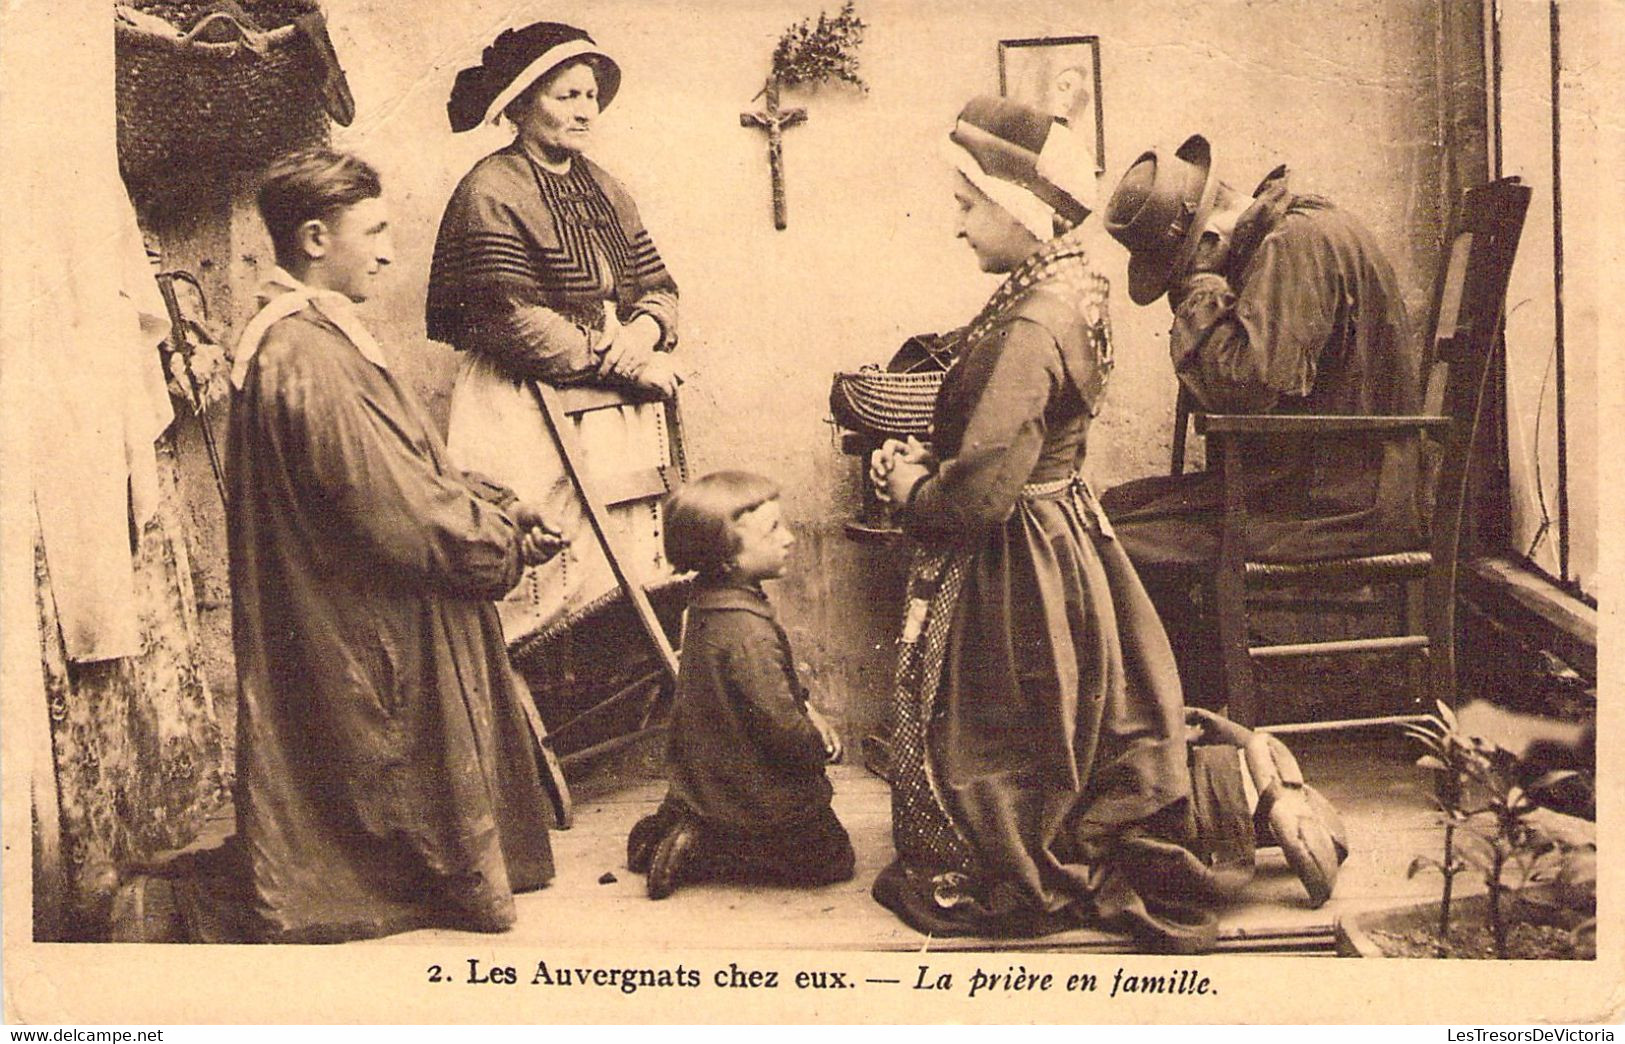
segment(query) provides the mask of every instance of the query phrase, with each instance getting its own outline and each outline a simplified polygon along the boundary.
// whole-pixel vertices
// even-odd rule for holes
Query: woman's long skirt
[[[1211,946],[1216,934],[1211,902],[1228,885],[1196,849],[1182,700],[1175,661],[1153,607],[1088,488],[1077,482],[1056,496],[1022,498],[1009,521],[976,549],[920,550],[911,575],[896,693],[892,770],[894,838],[899,859],[875,882],[875,897],[920,931],[934,934],[1035,935],[1093,923],[1123,927],[1170,949],[1195,950]]]

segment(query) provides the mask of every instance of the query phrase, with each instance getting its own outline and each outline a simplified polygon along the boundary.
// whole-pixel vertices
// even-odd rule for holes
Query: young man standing
[[[251,885],[251,935],[275,941],[325,941],[369,937],[430,925],[499,932],[515,920],[513,893],[544,885],[553,875],[547,820],[564,813],[566,798],[527,715],[528,691],[512,669],[492,602],[514,585],[524,567],[555,555],[561,542],[533,508],[448,464],[444,443],[419,400],[399,379],[355,311],[391,260],[389,218],[376,171],[354,157],[323,149],[295,153],[270,168],[257,198],[279,260],[235,356],[229,454],[229,533],[239,699],[237,817]]]

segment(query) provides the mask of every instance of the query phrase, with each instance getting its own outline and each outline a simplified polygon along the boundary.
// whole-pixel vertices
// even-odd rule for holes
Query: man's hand
[[[827,763],[839,763],[844,753],[844,746],[836,730],[809,701],[805,708],[809,718],[814,725],[823,741]]]
[[[1171,309],[1177,313],[1184,301],[1207,280],[1217,277],[1227,289],[1229,283],[1223,279],[1222,273],[1229,259],[1234,230],[1241,211],[1233,209],[1212,214],[1202,231],[1190,263],[1181,271],[1175,272],[1169,286],[1168,297]]]
[[[1184,278],[1170,285],[1167,295],[1172,313],[1177,315],[1187,300],[1194,294],[1201,291],[1216,293],[1222,293],[1229,290],[1229,284],[1225,277],[1215,272],[1205,272],[1193,271]]]
[[[555,556],[570,544],[561,531],[546,520],[538,508],[523,502],[517,502],[510,508],[510,515],[522,534],[520,553],[522,563],[527,567],[542,564]]]

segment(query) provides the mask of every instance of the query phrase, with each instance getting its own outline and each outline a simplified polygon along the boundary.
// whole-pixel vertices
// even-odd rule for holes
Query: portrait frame
[[[1002,39],[998,44],[999,93],[1047,110],[1081,133],[1095,153],[1097,175],[1105,172],[1105,145],[1099,36],[1094,35]],[[1075,100],[1078,86],[1092,93],[1092,97],[1079,104]],[[1069,71],[1078,74],[1057,92],[1061,78]],[[1076,126],[1083,115],[1093,124],[1092,128]]]

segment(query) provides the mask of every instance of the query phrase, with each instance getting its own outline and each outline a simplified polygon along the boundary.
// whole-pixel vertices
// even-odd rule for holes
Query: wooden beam
[[[555,743],[563,745],[568,735],[592,724],[628,702],[632,696],[642,693],[649,685],[659,683],[663,675],[663,670],[655,670],[642,675],[607,698],[561,724],[552,733]]]
[[[1417,714],[1405,714],[1362,718],[1290,723],[1260,726],[1255,731],[1276,734],[1297,734],[1321,732],[1341,731],[1382,726],[1389,727],[1407,724],[1419,724],[1429,719],[1427,715]]]
[[[1221,929],[1213,953],[1289,954],[1305,955],[1318,953],[1330,956],[1335,952],[1335,928],[1329,922],[1298,927]],[[1147,953],[1145,943],[1130,936],[1089,931],[1080,938],[1067,938],[1066,934],[1045,939],[1025,940],[1022,945],[1023,952],[1082,953]],[[930,938],[928,949],[934,952],[1008,952],[1010,940],[970,938]],[[874,948],[880,950],[920,952],[922,948],[917,939],[905,944],[884,944]]]
[[[1446,431],[1456,422],[1448,416],[1417,415],[1399,416],[1365,416],[1270,414],[1255,415],[1205,414],[1197,413],[1195,417],[1196,430],[1201,435],[1218,434],[1270,435],[1369,432],[1400,432],[1408,430]]]
[[[565,413],[575,415],[599,409],[656,401],[658,397],[654,392],[642,392],[632,389],[591,385],[572,385],[554,390]]]
[[[1597,645],[1598,611],[1508,558],[1479,558],[1463,564],[1462,581],[1463,595],[1493,619],[1526,636],[1532,644],[1548,650],[1593,681],[1597,675]]]
[[[664,736],[668,730],[668,725],[660,724],[638,731],[622,734],[588,748],[567,755],[560,759],[563,768],[569,770],[589,763],[596,759],[625,748],[639,741]]]
[[[670,489],[661,468],[645,468],[632,471],[618,472],[599,479],[598,490],[603,498],[604,506],[609,507],[632,501],[664,496]]]
[[[1263,646],[1249,648],[1249,655],[1256,660],[1338,655],[1349,653],[1396,653],[1426,649],[1431,642],[1427,635],[1396,636]]]

